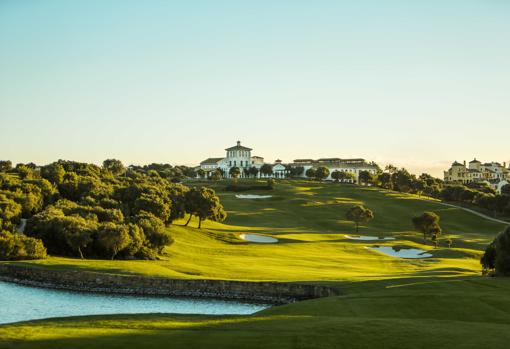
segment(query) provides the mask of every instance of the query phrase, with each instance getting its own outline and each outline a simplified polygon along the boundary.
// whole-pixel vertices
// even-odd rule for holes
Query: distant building
[[[475,158],[466,165],[466,160],[462,163],[455,161],[447,171],[444,171],[444,180],[448,183],[459,183],[464,184],[484,182],[491,186],[496,190],[501,187],[502,187],[501,182],[510,180],[510,168],[506,168],[506,161],[502,164],[497,162],[483,163]]]
[[[311,168],[325,167],[329,169],[330,174],[326,180],[332,180],[331,174],[336,171],[351,173],[354,178],[353,183],[359,183],[359,173],[363,171],[368,171],[369,173],[376,174],[379,170],[379,166],[374,163],[368,163],[365,159],[359,158],[346,159],[336,158],[321,158],[317,160],[309,159],[297,159],[289,165],[292,167],[303,167],[302,177],[306,177],[306,171]]]
[[[374,174],[378,172],[379,168],[375,163],[367,163],[364,159],[358,158],[349,159],[333,158],[322,158],[317,160],[309,159],[297,159],[290,163],[285,164],[282,160],[276,160],[274,164],[271,164],[273,173],[267,177],[284,178],[289,175],[291,168],[303,167],[303,171],[300,177],[306,177],[306,172],[309,168],[326,167],[330,170],[330,174],[327,180],[332,180],[331,175],[334,171],[339,171],[352,173],[354,177],[354,182],[357,183],[360,171],[367,171]],[[252,166],[259,170],[265,163],[263,157],[251,155],[252,149],[241,145],[239,140],[235,146],[225,149],[226,153],[225,157],[209,158],[201,162],[199,168],[205,171],[208,177],[216,170],[221,170],[224,177],[228,178],[230,169],[237,166],[241,171],[241,177],[249,177],[248,171]],[[258,177],[266,177],[259,173]]]
[[[252,167],[259,169],[264,165],[264,158],[259,156],[252,156],[251,153],[252,149],[241,145],[239,140],[235,146],[225,149],[226,153],[226,156],[222,158],[209,158],[201,162],[199,168],[205,171],[209,178],[210,174],[218,169],[222,171],[224,177],[228,178],[230,169],[237,166],[241,171],[241,178],[248,177],[247,170]]]

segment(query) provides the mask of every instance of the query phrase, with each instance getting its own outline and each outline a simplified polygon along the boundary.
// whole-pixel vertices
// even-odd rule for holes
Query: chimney
[[[239,141],[237,141],[237,146],[240,146],[241,142]]]
[[[466,166],[466,160],[463,161],[464,166]]]

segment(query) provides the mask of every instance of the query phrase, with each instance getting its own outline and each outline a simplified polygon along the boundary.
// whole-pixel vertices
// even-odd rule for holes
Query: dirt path
[[[23,234],[26,226],[27,220],[28,219],[21,219],[21,222],[18,228],[17,229],[18,233]]]
[[[429,202],[438,204],[449,207],[461,209],[465,211],[469,212],[478,216],[494,222],[510,225],[510,222],[509,222],[491,217],[484,214],[476,211],[474,210],[459,206],[438,201],[431,200],[427,199],[419,199],[421,200]]]

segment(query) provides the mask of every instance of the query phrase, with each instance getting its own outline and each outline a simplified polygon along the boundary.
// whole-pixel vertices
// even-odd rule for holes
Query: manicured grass
[[[183,220],[170,227],[176,242],[166,250],[160,261],[120,261],[86,260],[53,257],[46,260],[16,263],[49,268],[79,269],[120,274],[127,273],[178,278],[204,278],[237,280],[314,281],[335,281],[406,277],[419,274],[425,276],[479,274],[480,268],[478,260],[487,243],[505,226],[484,219],[459,209],[451,208],[420,200],[415,197],[376,189],[326,183],[324,184],[305,181],[285,181],[278,184],[274,190],[258,193],[274,195],[270,200],[254,200],[236,199],[235,193],[220,191],[224,184],[218,184],[218,192],[229,214],[227,221],[223,223],[206,222],[203,229],[196,229],[196,221],[192,221],[189,227],[182,227]],[[446,248],[444,242],[440,249],[435,249],[418,234],[412,230],[411,217],[428,210],[435,211],[441,216],[445,237],[452,237],[454,241],[453,248]],[[348,240],[345,235],[354,233],[353,223],[345,220],[345,213],[350,206],[361,202],[375,212],[375,219],[365,227],[361,227],[360,234],[396,237],[395,241],[367,242]],[[375,244],[407,246],[430,250],[436,258],[421,260],[404,260],[391,257],[365,248]],[[239,239],[239,234],[248,232],[268,234],[281,240],[276,244],[252,244]]]
[[[0,348],[139,348],[171,347],[176,348],[390,348],[398,347],[427,348],[472,348],[484,345],[493,348],[503,347],[510,339],[510,280],[480,277],[479,258],[483,249],[504,226],[463,211],[420,200],[416,197],[375,189],[328,183],[324,184],[305,181],[282,181],[272,191],[254,192],[249,194],[271,194],[274,198],[267,200],[238,200],[234,193],[220,191],[225,183],[215,184],[230,217],[222,224],[207,221],[200,231],[193,220],[191,227],[183,227],[180,222],[170,228],[176,241],[159,261],[114,261],[82,260],[53,257],[46,260],[15,263],[36,267],[58,269],[77,269],[116,274],[135,274],[179,278],[203,278],[258,281],[263,280],[313,282],[322,282],[338,287],[344,292],[343,296],[314,300],[273,308],[252,316],[238,317],[183,316],[175,315],[131,315],[89,317],[38,321],[0,326]],[[412,229],[411,218],[425,211],[434,211],[441,216],[444,237],[453,237],[454,247],[435,249]],[[347,240],[344,234],[354,234],[354,225],[343,218],[350,205],[362,203],[374,211],[376,218],[360,230],[360,234],[396,237],[393,241],[373,242]],[[373,244],[416,247],[431,251],[434,257],[422,260],[404,260],[387,256],[365,248]],[[252,244],[239,239],[239,233],[265,233],[280,239],[278,244]]]
[[[0,348],[221,348],[457,348],[476,348],[480,347],[505,348],[510,338],[510,303],[507,296],[510,291],[510,280],[472,278],[464,279],[450,279],[438,278],[427,282],[412,280],[370,282],[366,284],[356,283],[346,296],[314,300],[273,308],[251,316],[238,317],[226,316],[221,317],[178,315],[127,315],[82,317],[63,319],[54,319],[0,326]]]

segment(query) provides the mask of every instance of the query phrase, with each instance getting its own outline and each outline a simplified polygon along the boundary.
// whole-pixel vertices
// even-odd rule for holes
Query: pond
[[[433,257],[433,255],[424,250],[415,248],[402,248],[391,246],[372,246],[367,248],[375,250],[390,256],[408,259],[415,259]]]
[[[244,199],[267,199],[272,198],[272,195],[263,195],[245,194],[239,194],[235,196],[237,197],[235,198]]]
[[[268,236],[256,234],[240,234],[240,238],[247,241],[257,243],[277,243],[278,239]]]
[[[236,301],[228,301],[209,299],[131,296],[125,295],[114,295],[65,291],[30,287],[0,281],[0,323],[10,323],[20,321],[56,317],[108,314],[160,313],[199,314],[217,315],[234,314],[251,314],[269,307],[269,305],[248,303]]]
[[[395,238],[393,237],[381,237],[373,236],[355,235],[357,236],[349,235],[345,235],[345,236],[347,239],[365,241],[369,241],[388,240],[395,240]]]

